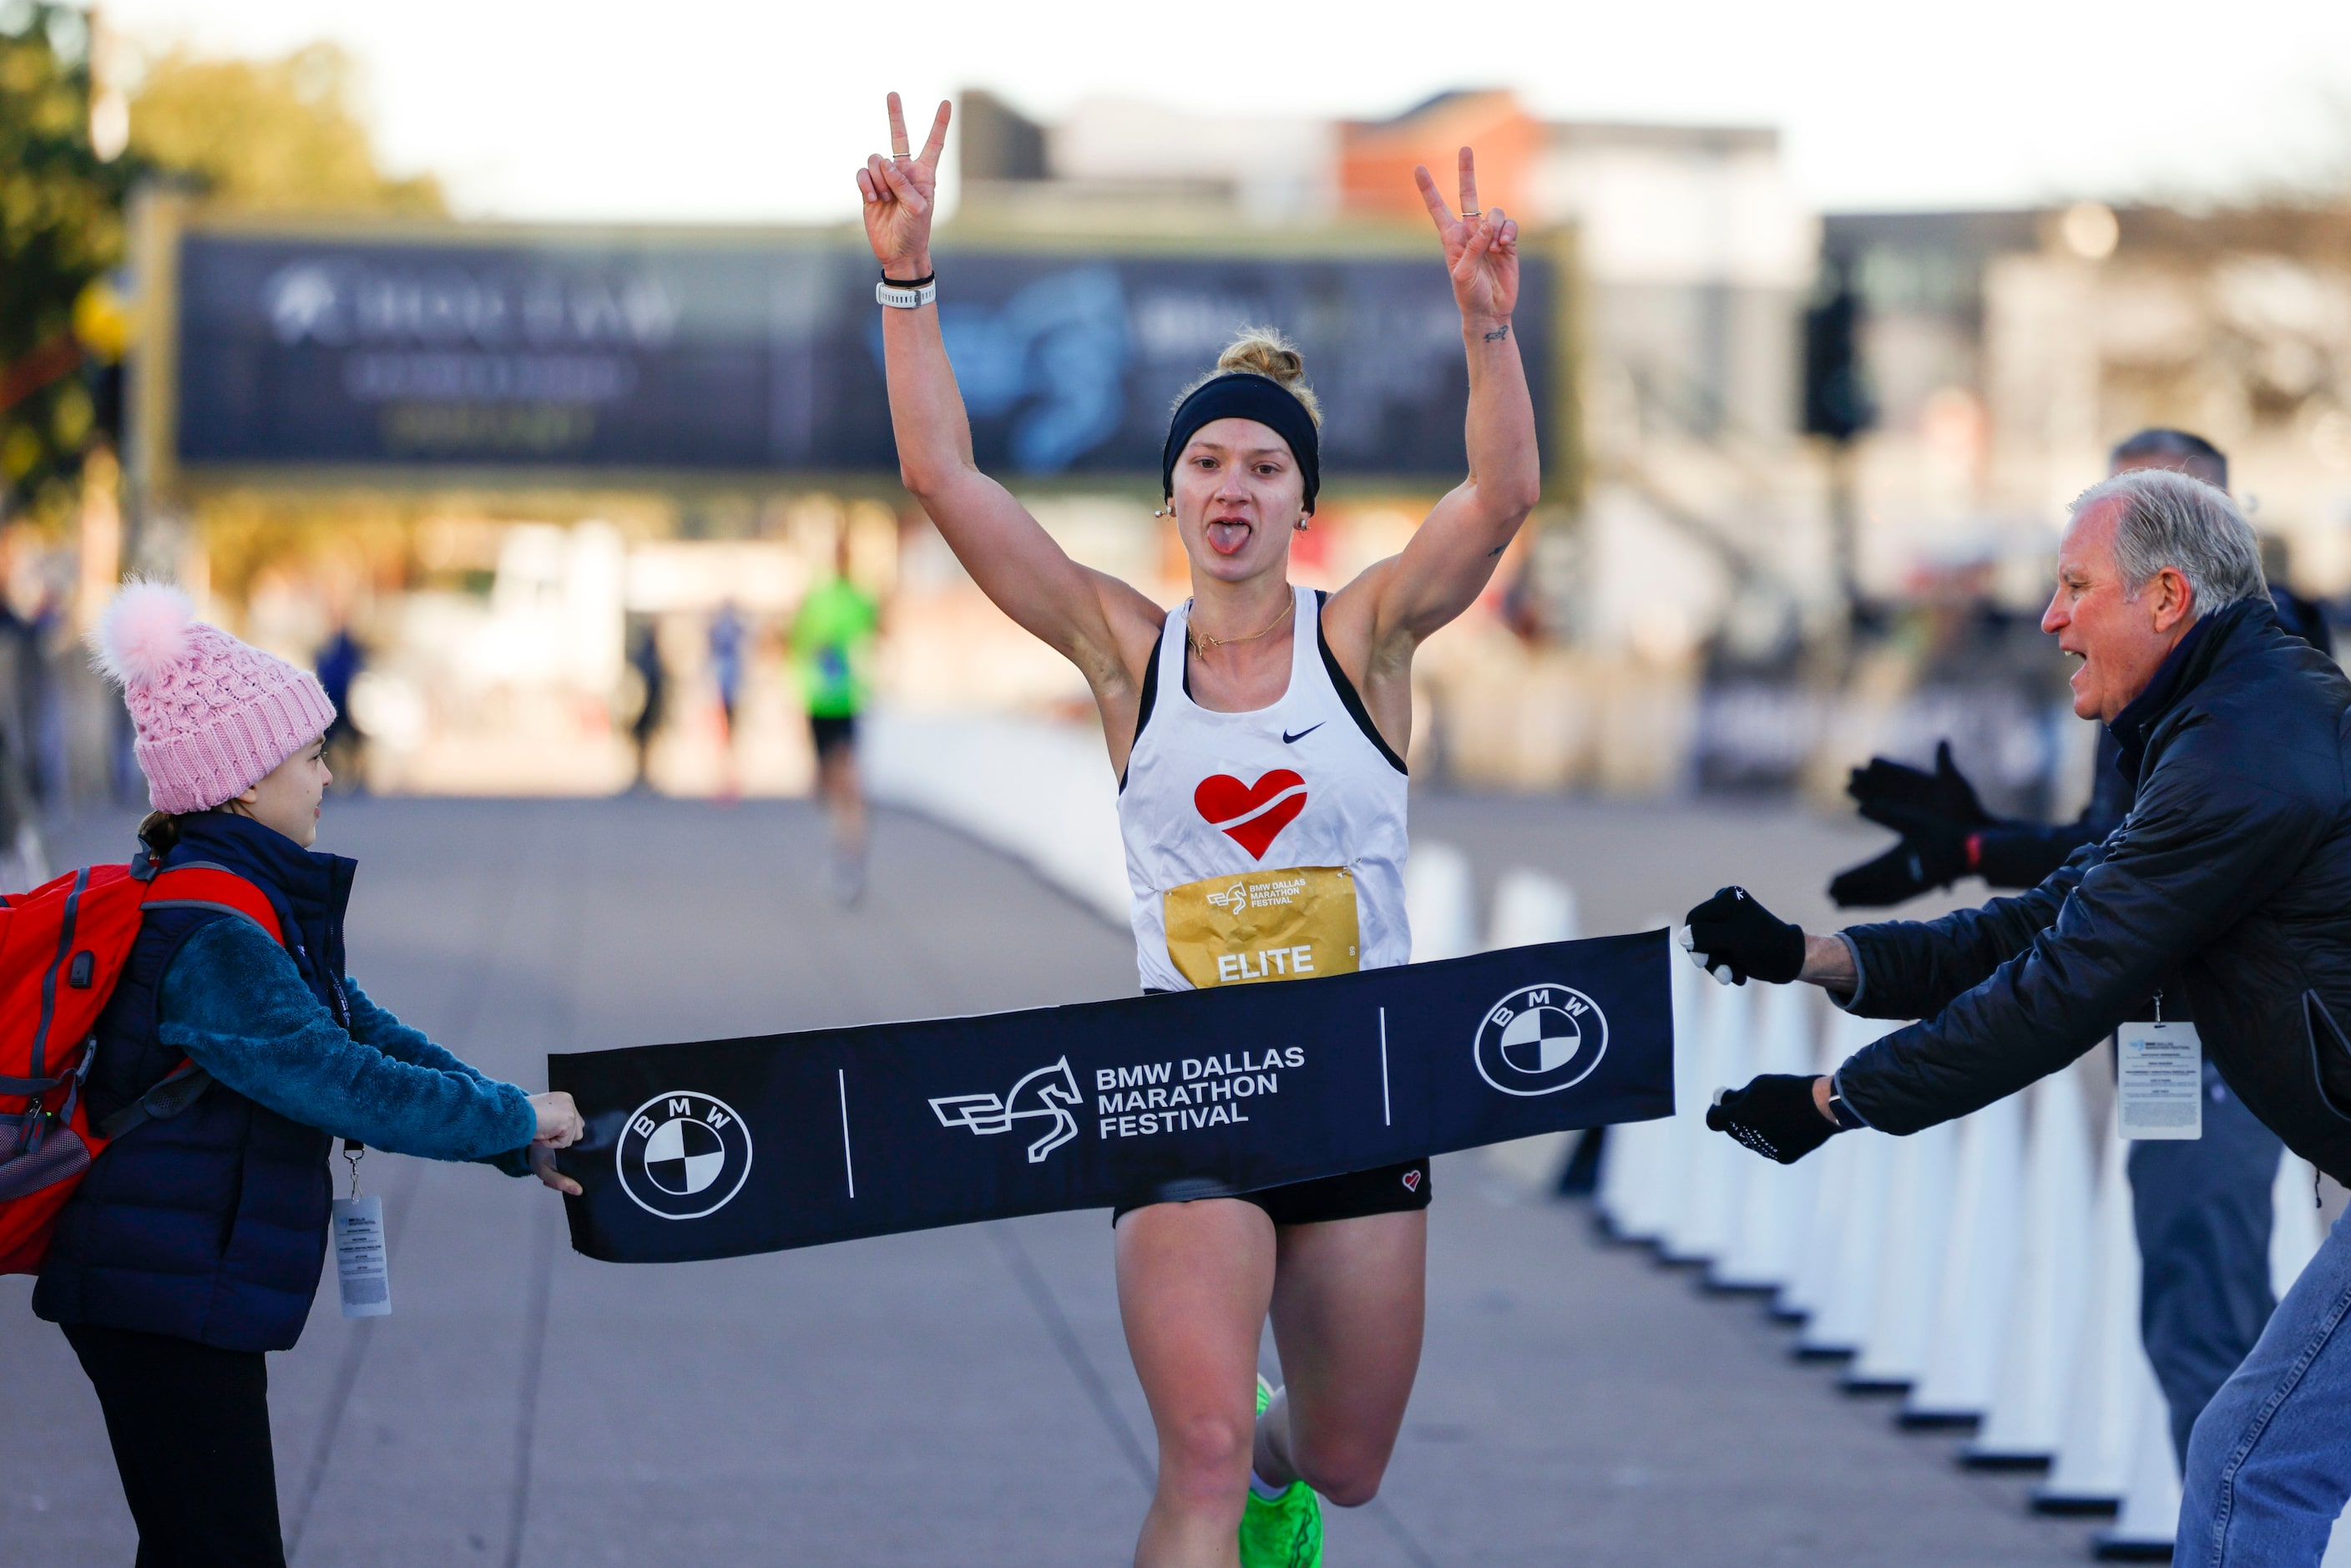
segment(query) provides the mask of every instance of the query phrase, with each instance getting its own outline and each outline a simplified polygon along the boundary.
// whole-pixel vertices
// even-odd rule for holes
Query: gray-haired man
[[[2295,1150],[2340,1180],[2351,1175],[2351,683],[2334,664],[2277,625],[2251,528],[2222,492],[2180,474],[2144,470],[2105,480],[2078,499],[2060,550],[2058,587],[2042,624],[2084,663],[2072,678],[2075,712],[2112,728],[2137,795],[2123,825],[2028,893],[1926,923],[1887,922],[1815,937],[1772,917],[1741,890],[1727,889],[1689,913],[1693,953],[1721,976],[1820,983],[1863,1016],[1923,1019],[1855,1054],[1830,1078],[1768,1076],[1722,1098],[1708,1121],[1760,1151],[1791,1163],[1846,1125],[1907,1134],[1972,1111],[2065,1065],[2109,1034],[2150,993],[2186,997],[2208,1055],[2246,1106]],[[2351,1228],[2339,1226],[2193,1429],[2175,1560],[2203,1563],[2317,1563],[2351,1487],[2351,1333],[2335,1333],[2351,1306]]]

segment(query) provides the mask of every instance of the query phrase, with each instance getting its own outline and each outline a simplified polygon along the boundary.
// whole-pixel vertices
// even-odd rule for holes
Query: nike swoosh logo
[[[1281,737],[1284,744],[1292,744],[1322,727],[1326,721],[1321,721],[1316,725],[1293,734],[1285,730]]]

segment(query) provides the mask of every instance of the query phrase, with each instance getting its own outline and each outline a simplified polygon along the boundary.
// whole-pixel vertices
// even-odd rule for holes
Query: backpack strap
[[[155,874],[149,883],[141,910],[197,909],[233,915],[252,921],[283,946],[286,938],[277,911],[266,894],[249,880],[214,862],[190,862]],[[141,1096],[99,1124],[97,1134],[110,1143],[148,1121],[167,1119],[186,1110],[210,1088],[214,1080],[193,1061],[185,1059]]]
[[[258,925],[275,941],[285,946],[285,936],[275,906],[260,888],[245,877],[214,862],[194,862],[161,872],[150,880],[142,907],[148,911],[171,908],[206,909],[240,915]]]

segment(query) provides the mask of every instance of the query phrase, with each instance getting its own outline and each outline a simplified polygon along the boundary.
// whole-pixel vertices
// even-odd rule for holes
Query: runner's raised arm
[[[914,308],[884,309],[883,329],[890,404],[903,480],[985,594],[1018,623],[1075,663],[1089,682],[1113,733],[1132,732],[1138,677],[1165,615],[1134,588],[1073,562],[1016,497],[976,466],[967,412],[944,346],[935,303]],[[933,276],[930,243],[938,162],[944,148],[951,108],[942,101],[921,153],[912,155],[900,99],[893,91],[888,99],[893,155],[872,155],[857,175],[867,236],[885,278],[912,283]]]
[[[1436,505],[1400,555],[1376,563],[1332,596],[1323,616],[1333,653],[1356,682],[1380,729],[1401,753],[1410,737],[1410,659],[1419,642],[1461,614],[1479,595],[1541,494],[1540,455],[1531,396],[1512,321],[1520,284],[1517,223],[1498,207],[1479,209],[1472,150],[1463,146],[1458,162],[1461,214],[1451,214],[1426,168],[1416,168],[1416,182],[1439,234],[1462,322],[1470,385],[1466,433],[1469,474]]]

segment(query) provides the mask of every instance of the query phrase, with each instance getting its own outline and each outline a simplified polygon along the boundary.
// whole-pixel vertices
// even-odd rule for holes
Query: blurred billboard
[[[467,470],[707,475],[895,473],[872,263],[860,246],[825,237],[444,230],[428,236],[255,234],[197,227],[179,236],[169,457],[191,473],[406,468],[454,477]],[[1467,378],[1458,311],[1436,255],[1154,253],[1117,249],[951,247],[943,252],[942,328],[970,412],[980,465],[1007,477],[1155,473],[1169,406],[1243,323],[1271,323],[1299,341],[1325,408],[1325,466],[1344,477],[1452,482],[1463,472]],[[1558,376],[1554,264],[1531,256],[1517,320],[1544,430]]]

